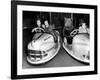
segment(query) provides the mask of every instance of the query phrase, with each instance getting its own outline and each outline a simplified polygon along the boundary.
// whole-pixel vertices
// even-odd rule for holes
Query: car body
[[[58,52],[60,48],[59,37],[58,35],[57,38],[57,43],[54,42],[54,37],[51,33],[43,32],[38,32],[40,33],[37,32],[33,37],[32,41],[30,42],[29,43],[27,49],[28,47],[28,52],[27,61],[31,64],[42,64],[47,62],[51,60]]]

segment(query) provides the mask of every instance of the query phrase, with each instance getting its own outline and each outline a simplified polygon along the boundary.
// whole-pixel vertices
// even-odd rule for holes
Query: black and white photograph
[[[90,37],[89,18],[89,14],[71,13],[47,12],[23,11],[23,63],[22,67],[25,68],[36,68],[55,67],[80,66],[84,66],[89,65],[90,61],[90,44],[89,46],[90,41]],[[74,58],[76,59],[73,59]],[[86,63],[88,64],[85,64]],[[42,65],[39,65],[40,64]],[[36,65],[38,66],[35,66]]]
[[[31,77],[35,78],[40,76],[41,77],[46,77],[59,76],[75,75],[80,74],[96,74],[96,64],[97,66],[96,59],[97,55],[96,50],[96,37],[97,39],[96,32],[95,34],[97,28],[96,23],[96,6],[91,6],[67,4],[48,3],[28,2],[29,3],[22,1],[21,3],[20,1],[16,2],[12,1],[12,15],[13,13],[12,20],[12,36],[13,38],[12,43],[15,43],[16,45],[13,44],[13,48],[15,45],[15,47],[12,51],[12,57],[13,55],[12,62],[12,68],[13,66],[12,73],[12,78],[15,78],[13,74],[17,75],[18,78],[25,77],[23,78]]]

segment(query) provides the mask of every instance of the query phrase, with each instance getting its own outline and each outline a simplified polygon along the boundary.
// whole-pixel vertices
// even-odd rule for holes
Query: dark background
[[[64,13],[50,12],[39,12],[33,11],[35,12],[31,11],[23,11],[23,28],[26,27],[30,28],[29,27],[35,28],[33,27],[35,27],[37,18],[41,18],[42,23],[43,25],[43,22],[46,18],[49,22],[49,24],[54,24],[56,28],[60,26],[64,27],[64,20],[65,16],[66,18],[70,18],[73,19],[73,26],[76,28],[80,27],[79,26],[80,20],[83,19],[85,23],[86,22],[89,28],[89,14],[85,14],[73,13]]]

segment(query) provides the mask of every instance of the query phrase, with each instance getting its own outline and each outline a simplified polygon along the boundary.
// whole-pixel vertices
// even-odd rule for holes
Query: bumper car
[[[54,41],[54,36],[50,33],[45,32],[42,28],[35,28],[33,31],[33,32],[36,31],[35,36],[34,34],[33,38],[31,42],[30,41],[27,48],[28,48],[27,62],[31,64],[36,65],[45,63],[49,61],[53,58],[55,57],[58,52],[60,48],[60,41],[59,43],[60,38],[59,34],[56,30],[55,34],[56,33],[55,37],[56,35],[57,39],[57,42]]]
[[[90,62],[90,52],[89,45],[90,47],[89,42],[90,44],[89,34],[87,33],[78,33],[78,29],[74,30],[70,33],[71,38],[72,37],[73,37],[72,42],[72,44],[69,44],[66,37],[64,37],[64,39],[63,46],[65,50],[66,50],[69,55],[70,55],[75,59],[81,62],[89,64]]]

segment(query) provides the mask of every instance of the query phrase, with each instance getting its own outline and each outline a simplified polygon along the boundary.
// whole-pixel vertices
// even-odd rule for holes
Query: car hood
[[[36,40],[33,39],[30,43],[29,42],[28,49],[35,50],[47,50],[54,46],[55,42],[54,44],[54,40],[53,35],[52,35],[48,33],[44,33]],[[37,33],[35,36],[41,35]]]

